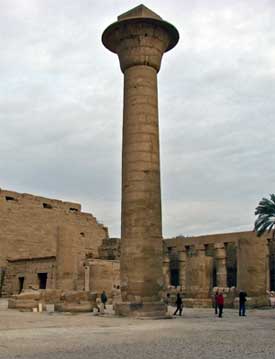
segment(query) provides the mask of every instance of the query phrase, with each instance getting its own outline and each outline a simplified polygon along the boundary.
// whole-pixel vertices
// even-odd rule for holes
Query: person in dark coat
[[[108,299],[106,294],[104,290],[103,291],[101,294],[101,301],[104,306],[104,309],[106,309],[106,304]]]
[[[217,300],[219,292],[217,290],[214,295],[214,303],[215,315],[219,314],[218,313],[218,305]]]
[[[179,293],[177,293],[176,304],[176,309],[174,313],[175,316],[179,310],[179,316],[183,315],[182,314],[182,312],[183,304],[182,299]]]
[[[224,303],[224,297],[222,293],[219,293],[217,297],[217,303],[219,311],[219,315],[217,315],[221,318],[223,313]]]
[[[246,300],[247,294],[246,292],[241,290],[239,294],[239,316],[246,316],[245,311],[246,313]]]

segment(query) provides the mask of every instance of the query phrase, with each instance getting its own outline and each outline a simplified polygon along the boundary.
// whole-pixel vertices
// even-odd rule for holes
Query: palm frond
[[[274,229],[273,236],[274,238],[275,236],[275,194],[270,194],[270,199],[264,198],[261,200],[255,210],[255,215],[259,216],[258,217],[255,221],[254,226],[254,231],[256,231],[258,237],[259,236],[260,236],[265,233],[265,232],[270,233],[272,229]]]

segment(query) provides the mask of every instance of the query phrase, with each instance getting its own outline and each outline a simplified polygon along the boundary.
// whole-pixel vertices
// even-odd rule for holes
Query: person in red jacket
[[[222,293],[219,293],[217,297],[217,303],[219,311],[219,315],[217,315],[221,318],[223,313],[224,303],[224,297]]]

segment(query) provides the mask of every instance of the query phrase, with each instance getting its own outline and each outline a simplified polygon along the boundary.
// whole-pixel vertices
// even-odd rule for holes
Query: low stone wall
[[[93,308],[97,308],[96,301],[98,294],[89,292],[81,291],[73,291],[63,292],[60,290],[36,290],[38,291],[30,290],[17,295],[13,295],[8,302],[8,309],[17,309],[27,311],[31,311],[35,308],[37,309],[41,303],[43,310],[47,310],[46,309],[47,304],[54,304],[55,311],[84,312],[88,312],[93,310]]]

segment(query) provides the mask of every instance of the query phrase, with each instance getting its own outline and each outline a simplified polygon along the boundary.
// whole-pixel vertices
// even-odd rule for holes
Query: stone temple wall
[[[12,263],[22,259],[27,260],[49,257],[56,257],[59,249],[63,247],[70,248],[70,250],[63,253],[62,261],[57,263],[62,271],[62,262],[64,267],[63,274],[73,257],[76,262],[74,271],[78,271],[77,278],[74,278],[74,284],[70,287],[84,288],[84,267],[85,257],[99,257],[98,249],[101,245],[104,239],[108,238],[108,232],[106,227],[98,223],[95,217],[91,214],[81,212],[81,208],[80,204],[68,202],[3,190],[0,190],[0,267],[3,271],[7,266],[9,259],[8,271],[17,270]],[[9,277],[10,273],[6,271],[5,278]],[[18,286],[17,279],[14,286]],[[61,280],[60,275],[57,279]]]
[[[255,306],[262,306],[266,301],[267,292],[273,288],[274,278],[275,276],[272,245],[270,239],[272,234],[266,234],[258,238],[255,232],[250,231],[243,232],[187,237],[182,236],[165,240],[166,250],[168,254],[168,260],[170,264],[170,283],[173,287],[177,286],[186,296],[194,299],[208,296],[210,298],[212,293],[213,287],[218,287],[222,289],[227,293],[231,293],[235,292],[238,296],[238,290],[245,290]],[[227,297],[231,296],[231,301],[234,301],[234,295],[228,294]],[[178,259],[175,264],[175,253]],[[199,301],[194,301],[196,306]]]

